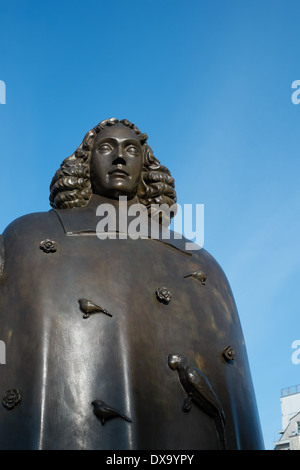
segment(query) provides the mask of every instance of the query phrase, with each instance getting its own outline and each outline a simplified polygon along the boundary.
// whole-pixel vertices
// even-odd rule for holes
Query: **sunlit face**
[[[126,196],[130,199],[136,195],[138,186],[140,182],[143,164],[143,160],[142,147],[134,131],[120,123],[113,126],[106,126],[97,136],[94,142],[91,154],[90,169],[90,176],[93,193],[102,196],[118,199],[119,196]]]

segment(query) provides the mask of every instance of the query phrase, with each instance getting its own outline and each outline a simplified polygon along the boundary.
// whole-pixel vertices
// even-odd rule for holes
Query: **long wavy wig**
[[[148,136],[140,131],[137,126],[125,119],[120,120],[113,118],[102,121],[92,129],[88,131],[80,145],[71,156],[65,159],[53,177],[50,187],[50,203],[53,208],[58,209],[71,209],[75,207],[82,207],[86,205],[92,196],[92,190],[90,178],[90,164],[91,154],[95,138],[105,126],[111,126],[120,123],[134,130],[142,146],[143,154],[143,166],[141,180],[137,191],[137,195],[139,202],[147,207],[149,216],[151,212],[151,205],[156,204],[160,205],[163,213],[163,207],[168,208],[176,204],[176,200],[175,183],[170,172],[165,166],[161,165],[158,159],[154,156],[151,148],[147,143]],[[175,215],[168,212],[168,219]]]

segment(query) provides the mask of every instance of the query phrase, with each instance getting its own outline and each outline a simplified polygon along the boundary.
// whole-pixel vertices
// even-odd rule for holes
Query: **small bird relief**
[[[132,422],[130,418],[124,415],[124,414],[108,405],[104,402],[100,400],[95,400],[91,403],[93,407],[93,411],[97,418],[100,420],[102,425],[104,425],[106,421],[107,421],[114,418],[120,418],[130,423]]]
[[[180,382],[187,394],[187,396],[183,403],[183,411],[188,412],[192,409],[192,405],[194,404],[207,415],[211,417],[214,421],[220,444],[220,449],[222,450],[226,449],[225,420],[225,416],[224,411],[219,399],[213,389],[208,379],[201,370],[191,365],[185,356],[177,353],[173,353],[168,356],[168,365],[173,370],[177,370]]]
[[[200,282],[201,282],[201,284],[205,286],[205,282],[207,278],[207,276],[204,272],[200,271],[195,271],[183,277],[186,278],[192,278]]]
[[[102,307],[96,304],[90,300],[83,298],[82,298],[78,300],[80,309],[83,313],[83,318],[86,319],[90,317],[90,315],[96,314],[98,313],[102,313],[112,318],[112,314]]]

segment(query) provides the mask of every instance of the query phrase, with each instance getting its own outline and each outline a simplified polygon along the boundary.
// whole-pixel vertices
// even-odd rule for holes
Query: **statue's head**
[[[125,196],[129,199],[136,197],[140,203],[145,205],[150,212],[151,204],[167,204],[169,207],[176,203],[176,193],[174,187],[174,181],[168,169],[162,165],[154,156],[151,148],[147,143],[148,136],[144,134],[133,124],[127,120],[119,120],[113,118],[103,121],[87,133],[81,144],[70,157],[65,159],[53,177],[50,188],[50,202],[52,207],[58,209],[67,209],[86,206],[93,194],[110,198],[117,199],[121,196]]]

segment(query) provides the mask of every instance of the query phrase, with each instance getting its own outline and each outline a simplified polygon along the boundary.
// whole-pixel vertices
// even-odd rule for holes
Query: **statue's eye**
[[[98,151],[105,153],[105,152],[109,152],[113,150],[110,144],[106,143],[101,144],[98,148]]]
[[[126,147],[126,152],[131,154],[134,155],[139,155],[140,151],[139,150],[136,146],[132,145],[128,145],[130,146]]]

